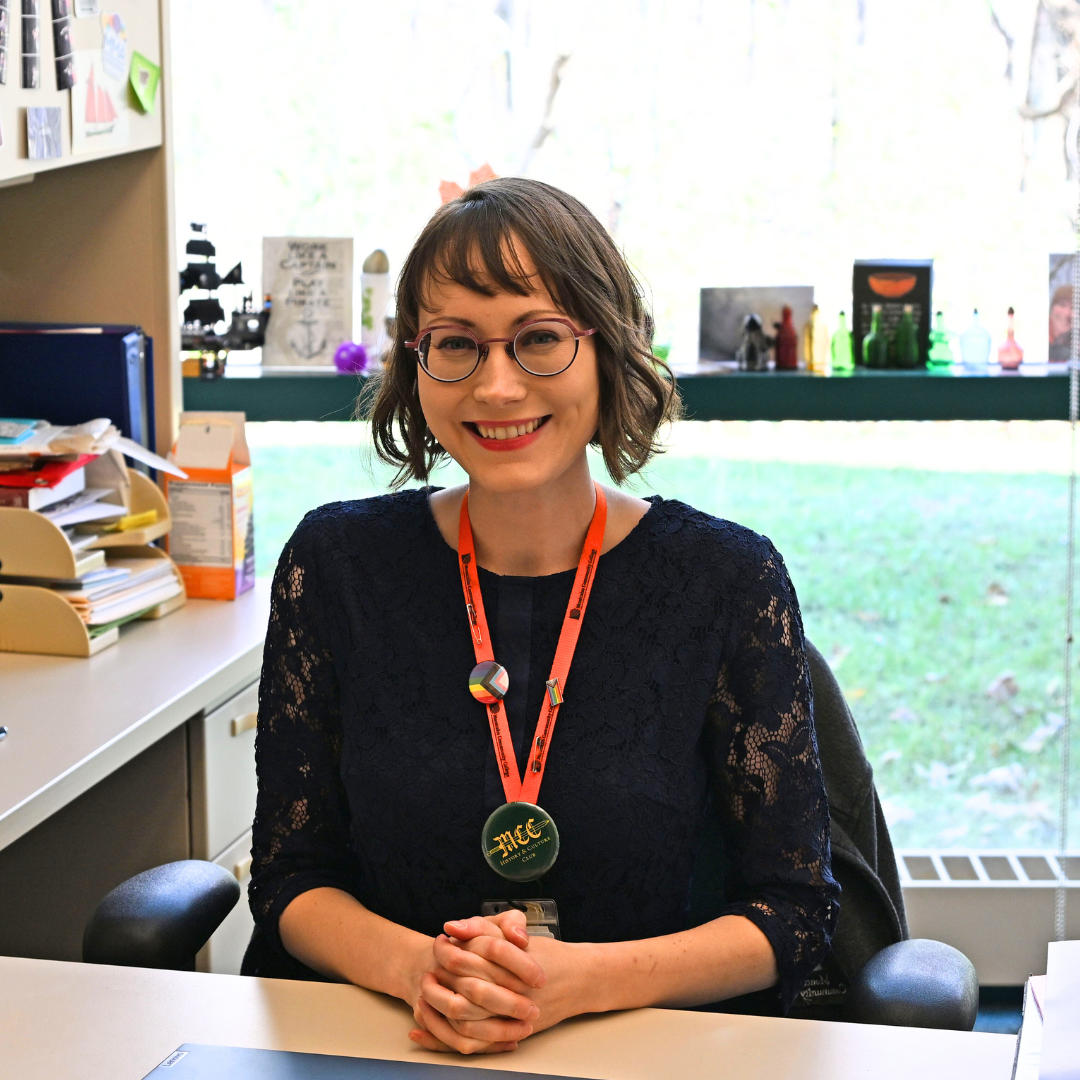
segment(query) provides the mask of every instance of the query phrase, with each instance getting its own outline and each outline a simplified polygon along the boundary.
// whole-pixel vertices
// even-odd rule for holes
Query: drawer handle
[[[236,718],[231,721],[231,736],[236,737],[247,731],[255,729],[257,725],[257,712],[251,712]]]
[[[252,858],[249,854],[235,864],[233,870],[234,875],[238,881],[242,881],[251,874]]]

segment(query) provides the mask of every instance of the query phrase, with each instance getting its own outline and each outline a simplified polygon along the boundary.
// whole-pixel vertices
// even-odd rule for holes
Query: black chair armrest
[[[846,1011],[851,1019],[862,1023],[971,1031],[974,1026],[978,1008],[978,981],[974,967],[962,952],[944,943],[927,939],[910,939],[885,947],[867,962],[852,982],[848,994]]]
[[[221,866],[205,861],[186,860],[161,865],[124,881],[105,896],[88,920],[83,937],[83,961],[90,963],[194,971],[196,954],[232,909],[241,894],[236,878]]]

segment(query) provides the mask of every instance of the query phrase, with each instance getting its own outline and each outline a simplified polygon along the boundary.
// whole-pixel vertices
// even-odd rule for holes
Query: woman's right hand
[[[434,939],[415,980],[414,1014],[418,1026],[409,1036],[420,1045],[432,1050],[455,1050],[464,1054],[505,1052],[516,1048],[519,1041],[531,1034],[539,1011],[526,994],[546,982],[542,969],[527,952],[528,942],[523,914],[515,911],[488,918],[476,918],[446,924],[453,937],[442,935]],[[467,953],[454,940],[471,942]]]

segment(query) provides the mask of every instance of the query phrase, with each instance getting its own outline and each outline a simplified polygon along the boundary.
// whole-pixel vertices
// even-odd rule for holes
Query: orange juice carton
[[[168,537],[168,552],[181,571],[189,598],[233,599],[254,586],[254,557],[252,469],[245,434],[245,414],[241,412],[181,412],[178,436],[169,457],[189,475],[185,481],[166,476],[166,493],[173,525]]]

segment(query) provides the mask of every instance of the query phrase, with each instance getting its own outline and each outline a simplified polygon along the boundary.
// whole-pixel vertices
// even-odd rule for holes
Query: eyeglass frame
[[[513,338],[496,338],[481,340],[467,327],[456,324],[438,324],[423,328],[417,334],[414,340],[404,342],[405,347],[417,353],[417,363],[429,378],[442,383],[453,384],[469,378],[477,369],[489,353],[490,344],[505,344],[507,353],[526,374],[541,378],[549,378],[565,372],[576,360],[580,339],[597,334],[598,329],[578,330],[570,320],[553,317],[535,320],[521,327]],[[556,372],[538,373],[526,368],[517,356],[515,347],[518,337],[531,327],[547,323],[558,323],[567,327],[572,331],[575,345],[574,355],[563,368]],[[458,330],[462,331],[473,340],[477,347],[477,361],[473,368],[466,374],[456,379],[441,379],[429,371],[420,355],[419,345],[424,337],[439,329]]]

